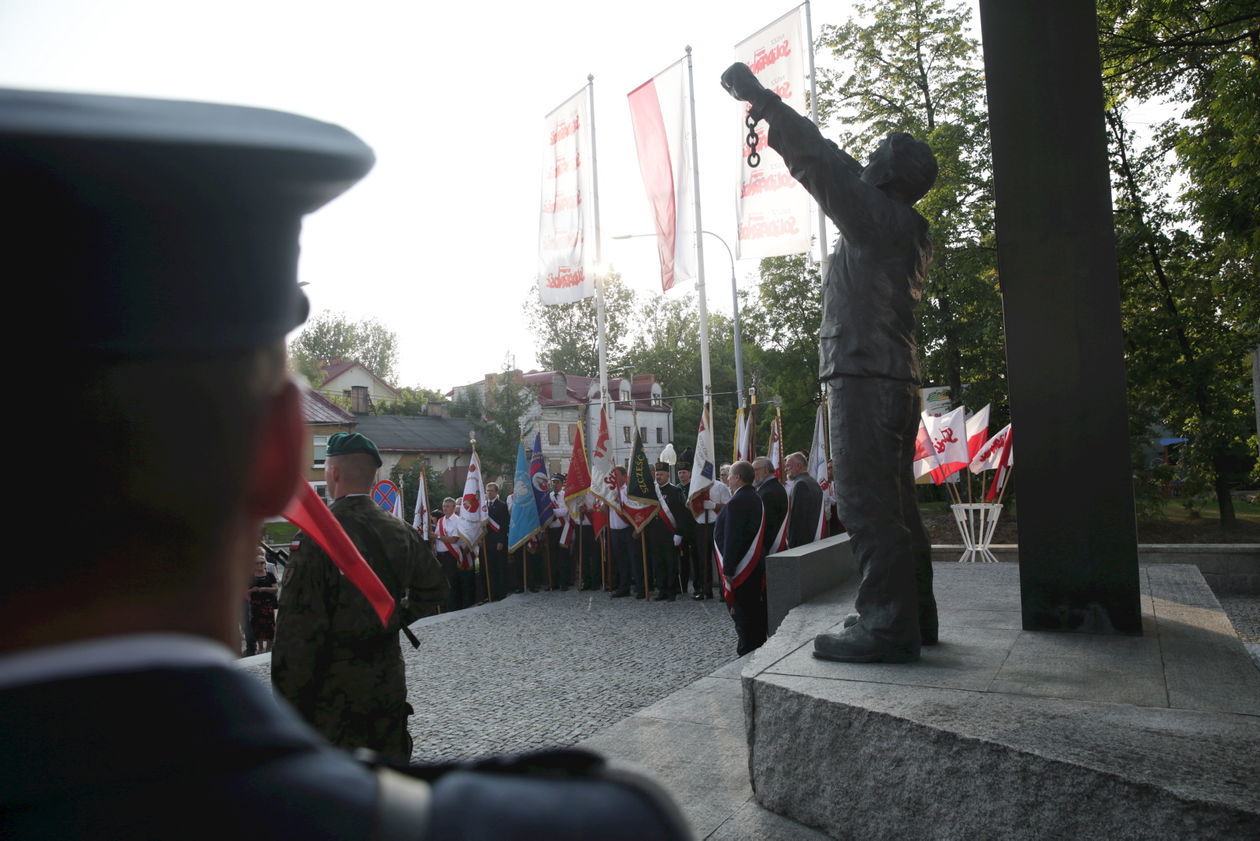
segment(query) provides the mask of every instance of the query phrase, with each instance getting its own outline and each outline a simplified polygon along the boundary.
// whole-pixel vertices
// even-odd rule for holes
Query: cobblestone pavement
[[[1236,632],[1241,640],[1248,643],[1260,643],[1260,596],[1242,595],[1227,595],[1217,595],[1218,600],[1228,616]]]
[[[721,600],[660,602],[610,598],[605,592],[571,591],[513,595],[504,601],[427,620],[413,628],[423,643],[417,651],[403,641],[410,701],[416,713],[410,723],[417,761],[441,760],[574,744],[710,673],[735,658],[736,637],[733,623]],[[269,680],[269,662],[249,668],[262,679]]]

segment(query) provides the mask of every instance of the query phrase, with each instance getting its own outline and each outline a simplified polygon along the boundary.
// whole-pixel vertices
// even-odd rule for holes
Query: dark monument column
[[[1065,630],[1137,634],[1141,631],[1135,521],[1128,445],[1118,279],[1104,123],[1096,11],[1093,0],[980,0],[994,171],[999,275],[1002,283],[1010,398],[1018,469],[1018,511],[1023,628],[1030,630]]]

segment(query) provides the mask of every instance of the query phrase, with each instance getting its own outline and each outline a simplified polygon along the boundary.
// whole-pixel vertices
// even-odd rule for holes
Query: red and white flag
[[[969,468],[973,474],[978,474],[986,470],[996,469],[1012,427],[1008,424],[984,444],[977,452],[970,463]]]
[[[580,519],[581,515],[579,509],[583,506],[590,508],[594,501],[590,493],[592,481],[582,430],[582,424],[577,424],[564,490],[564,499],[571,517]]]
[[[703,510],[703,505],[709,498],[709,488],[715,483],[717,475],[717,466],[710,450],[709,435],[709,409],[707,405],[703,408],[694,453],[690,484],[688,490],[688,503],[693,513],[699,516]]]
[[[1001,454],[996,467],[994,478],[985,497],[986,502],[991,502],[996,497],[1000,497],[1008,481],[1014,465],[1013,444],[1013,436],[1011,430],[1008,428]]]
[[[403,485],[400,481],[397,487],[397,493],[394,499],[393,507],[391,513],[396,517],[405,522],[404,509],[404,500]]]
[[[689,92],[688,75],[684,60],[680,60],[628,94],[628,98],[640,169],[654,221],[660,263],[662,289],[667,291],[680,283],[697,278],[694,167],[690,138],[694,130],[689,113]]]
[[[416,503],[414,508],[412,526],[419,534],[422,540],[428,541],[430,537],[429,529],[430,525],[429,510],[427,501],[426,472],[426,467],[422,464],[419,471]]]
[[[470,546],[476,543],[484,533],[485,524],[488,519],[484,484],[478,455],[474,449],[469,463],[463,495],[460,504],[460,537]]]
[[[967,467],[971,460],[968,454],[965,424],[965,407],[960,407],[940,417],[923,416],[922,421],[931,439],[938,463],[931,473],[934,483],[940,484],[951,475]]]
[[[593,295],[597,242],[592,143],[593,133],[589,118],[588,89],[584,88],[545,117],[540,211],[538,288],[542,304],[555,305],[570,303]]]
[[[755,456],[752,450],[752,434],[751,411],[740,407],[737,411],[735,427],[735,444],[733,456],[733,460],[752,461]]]
[[[969,459],[973,459],[988,440],[988,430],[991,404],[987,404],[966,420],[966,433]]]
[[[938,469],[939,463],[931,437],[925,424],[925,416],[921,416],[921,420],[915,443],[915,451],[913,465],[914,477],[916,481],[931,474]]]
[[[591,493],[621,515],[624,509],[620,498],[619,489],[613,472],[614,464],[608,421],[605,408],[601,406],[599,418],[598,432],[589,463]]]
[[[738,232],[736,256],[740,258],[758,258],[802,253],[810,250],[813,229],[811,218],[813,204],[808,193],[792,176],[779,154],[767,146],[767,125],[763,122],[756,127],[759,164],[756,168],[749,166],[746,119],[750,106],[739,102],[740,130],[738,134],[741,160],[736,201]],[[735,47],[735,60],[745,62],[765,87],[774,91],[798,113],[808,113],[806,60],[810,47],[804,32],[802,4]],[[732,132],[731,147],[735,145]]]
[[[782,440],[782,424],[781,413],[776,406],[776,415],[771,424],[770,438],[767,455],[773,468],[774,475],[781,483],[784,479],[784,460]]]

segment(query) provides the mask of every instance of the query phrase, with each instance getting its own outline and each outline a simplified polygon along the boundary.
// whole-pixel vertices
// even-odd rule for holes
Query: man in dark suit
[[[488,527],[486,534],[487,563],[490,575],[492,600],[499,600],[507,596],[509,584],[507,576],[508,564],[507,542],[510,524],[510,511],[505,501],[501,499],[499,485],[493,482],[486,484],[487,508],[488,517],[498,528]]]
[[[764,554],[766,519],[762,502],[753,487],[754,473],[752,465],[743,460],[730,466],[728,481],[733,496],[719,514],[715,528],[715,544],[723,577],[727,603],[737,630],[737,655],[741,656],[761,646],[766,641],[768,621],[765,592]]]
[[[820,537],[820,526],[822,514],[823,492],[816,479],[807,470],[807,458],[802,452],[796,452],[787,457],[785,466],[790,483],[788,541],[789,548],[804,545],[814,541]]]
[[[263,520],[286,511],[309,461],[300,390],[287,374],[284,337],[305,319],[308,305],[296,281],[301,218],[343,192],[371,168],[373,153],[359,138],[335,126],[279,112],[204,104],[42,92],[0,91],[0,182],[19,213],[0,234],[11,276],[27,279],[33,312],[57,312],[61,404],[92,447],[18,447],[16,470],[107,477],[112,490],[75,513],[84,538],[55,565],[25,565],[20,585],[0,589],[0,818],[5,839],[258,838],[345,839],[419,837],[689,837],[679,815],[648,786],[617,783],[594,755],[569,752],[537,759],[549,776],[488,774],[470,769],[427,774],[428,781],[361,762],[330,746],[252,675],[234,667],[240,601]],[[62,527],[61,511],[32,509],[36,532]]]
[[[764,541],[765,554],[769,555],[785,547],[786,521],[788,510],[788,499],[786,490],[775,475],[771,461],[765,457],[757,457],[752,463],[754,474],[754,487],[763,504],[766,521]]]

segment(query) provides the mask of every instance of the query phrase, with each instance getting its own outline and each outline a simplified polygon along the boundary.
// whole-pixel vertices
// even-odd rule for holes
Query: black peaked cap
[[[34,317],[57,324],[57,344],[69,352],[127,356],[243,350],[275,342],[306,319],[308,304],[297,283],[298,240],[302,216],[324,205],[362,178],[375,162],[371,149],[355,135],[337,126],[286,113],[238,106],[96,95],[0,90],[0,189],[12,223],[1,228],[11,281],[33,292]]]

